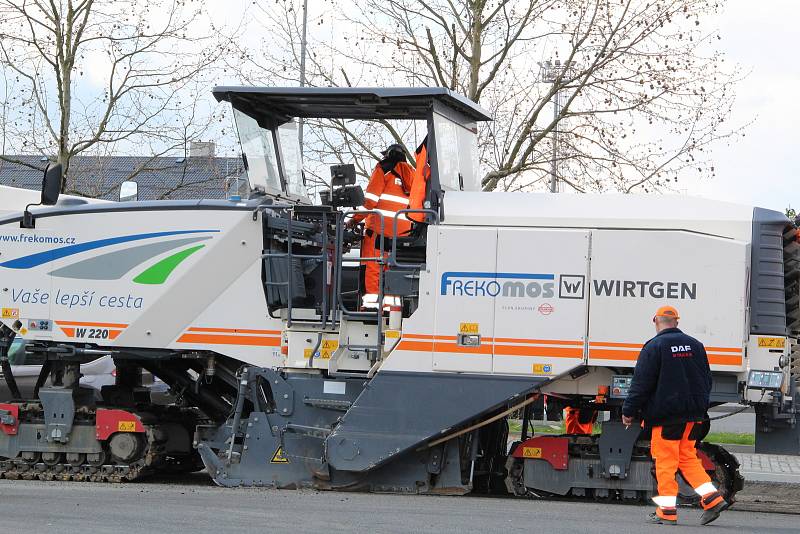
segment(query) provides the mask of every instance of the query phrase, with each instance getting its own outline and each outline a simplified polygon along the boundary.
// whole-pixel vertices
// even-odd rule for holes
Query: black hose
[[[142,367],[161,379],[171,387],[178,389],[182,389],[184,394],[188,397],[202,410],[212,419],[216,421],[224,421],[232,407],[219,396],[215,395],[208,387],[204,387],[197,383],[184,371],[183,372],[172,369],[165,365],[160,366],[156,365],[142,365]],[[193,389],[198,385],[197,392]]]
[[[44,385],[50,373],[52,366],[52,362],[48,359],[43,364],[36,382],[33,394],[33,398],[37,399],[40,388]]]
[[[15,379],[13,373],[9,360],[7,359],[7,355],[4,354],[0,359],[0,363],[5,381],[9,389],[13,399],[17,400],[21,400],[21,394]],[[0,348],[3,352],[7,352],[7,348]]]

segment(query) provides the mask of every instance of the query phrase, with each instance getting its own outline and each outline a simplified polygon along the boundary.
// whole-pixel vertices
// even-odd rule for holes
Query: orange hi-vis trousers
[[[704,509],[712,508],[724,500],[712,482],[698,457],[694,439],[689,439],[693,429],[700,423],[689,422],[684,425],[654,426],[652,430],[651,445],[651,454],[655,463],[658,495],[652,498],[658,508],[657,515],[663,519],[676,520],[677,516],[675,512],[679,487],[676,477],[678,470],[701,498],[701,504]]]

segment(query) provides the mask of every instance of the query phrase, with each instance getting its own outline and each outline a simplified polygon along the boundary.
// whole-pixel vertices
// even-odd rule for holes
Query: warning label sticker
[[[19,308],[2,308],[1,315],[2,319],[19,319]]]
[[[118,432],[135,432],[136,428],[135,421],[118,421]]]
[[[271,464],[286,464],[290,463],[288,458],[285,457],[281,446],[279,446],[272,457],[270,461]]]
[[[314,355],[314,359],[330,359],[337,349],[339,345],[338,340],[324,340],[321,344],[320,348]],[[304,351],[304,358],[307,359],[311,357],[312,353],[312,349],[307,347]]]
[[[459,328],[459,333],[464,334],[479,334],[479,323],[460,323]]]
[[[784,348],[786,339],[779,337],[758,337],[758,348]]]
[[[523,458],[542,458],[542,449],[538,447],[523,447]]]

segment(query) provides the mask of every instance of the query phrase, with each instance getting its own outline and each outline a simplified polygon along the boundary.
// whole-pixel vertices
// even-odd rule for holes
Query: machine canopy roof
[[[333,118],[362,120],[375,119],[400,119],[423,120],[428,118],[434,101],[459,112],[472,121],[487,121],[492,120],[486,111],[470,100],[445,88],[438,87],[424,88],[365,88],[265,87],[223,86],[214,88],[213,93],[217,101],[228,101],[236,109],[252,117],[262,125],[283,123],[295,118]]]

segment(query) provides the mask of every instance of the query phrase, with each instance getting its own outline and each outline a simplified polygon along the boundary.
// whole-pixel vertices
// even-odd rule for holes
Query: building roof
[[[228,186],[235,188],[245,196],[247,179],[235,180],[245,175],[241,159],[209,156],[172,157],[104,156],[76,156],[71,159],[67,182],[67,193],[94,198],[113,200],[118,198],[120,184],[127,179],[139,183],[139,200],[192,199],[226,199]],[[39,190],[42,182],[43,170],[47,163],[39,156],[7,156],[39,168],[35,169],[27,166],[0,160],[0,185]]]
[[[438,102],[459,112],[469,119],[475,121],[492,121],[489,113],[474,102],[459,94],[442,87],[404,88],[298,87],[273,87],[223,86],[214,88],[213,93],[217,101],[229,101],[233,107],[254,118],[260,122],[286,122],[294,118],[336,118],[362,120],[369,119],[399,119],[426,120],[434,102]]]

